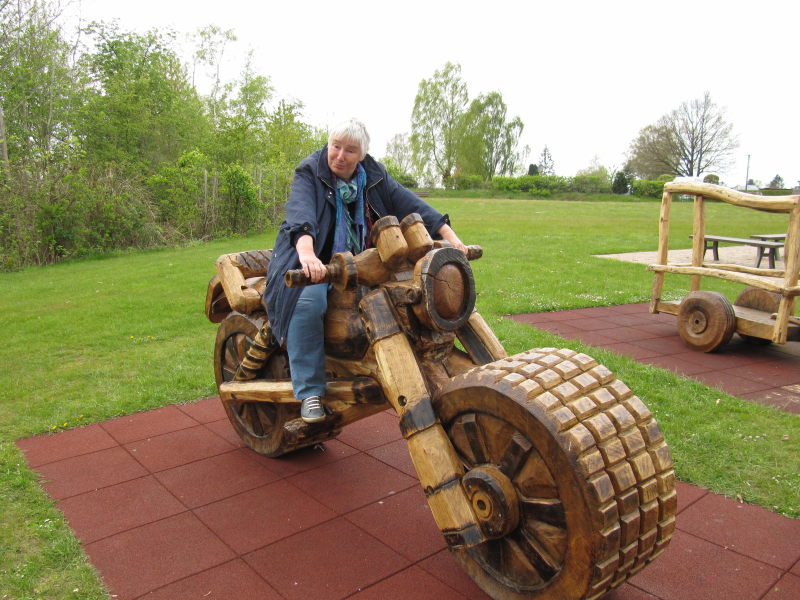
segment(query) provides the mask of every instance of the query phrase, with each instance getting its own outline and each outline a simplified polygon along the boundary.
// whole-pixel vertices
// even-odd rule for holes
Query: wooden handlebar
[[[483,253],[482,247],[478,245],[470,245],[466,247],[467,251],[466,256],[468,261],[476,260],[481,258]]]
[[[290,270],[285,273],[285,283],[287,287],[301,287],[315,284],[311,280],[305,273],[303,269],[296,269]],[[330,283],[330,272],[326,264],[325,269],[326,269],[324,279],[318,283]]]
[[[300,287],[314,284],[301,268],[287,271],[284,276],[285,283],[287,287]],[[325,274],[323,278],[319,283],[335,283],[338,277],[342,276],[343,267],[341,263],[336,263],[332,260],[332,264],[325,265]],[[476,260],[482,257],[483,250],[481,246],[477,245],[466,246],[467,250],[466,256],[468,260]],[[370,283],[368,275],[359,270],[359,283]],[[387,270],[385,277],[378,275],[375,281],[383,281],[388,280],[389,273]],[[372,248],[368,253],[372,252],[375,256],[376,261],[381,262]],[[374,264],[370,266],[372,270],[377,270]],[[367,256],[363,252],[361,256]]]

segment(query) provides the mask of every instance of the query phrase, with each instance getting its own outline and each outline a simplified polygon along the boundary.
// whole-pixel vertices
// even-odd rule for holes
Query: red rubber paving
[[[120,600],[158,599],[263,600],[280,599],[445,599],[486,598],[450,556],[429,512],[394,415],[387,411],[348,427],[337,440],[278,459],[266,459],[244,448],[233,433],[217,397],[183,405],[175,405],[55,434],[46,434],[17,441],[30,466],[41,474],[43,487],[64,514],[111,592]],[[606,596],[606,600],[675,600],[723,598],[730,600],[794,599],[800,597],[800,522],[679,482],[677,529],[668,551],[627,583]],[[800,402],[800,354],[794,346],[753,348],[737,343],[715,355],[695,355],[681,344],[666,315],[648,315],[645,304],[515,316],[542,329],[574,332],[574,337],[630,355],[640,361],[694,373],[687,376],[726,384],[728,392],[794,412]]]
[[[626,355],[636,361],[654,365],[697,380],[743,399],[775,407],[780,410],[800,415],[800,342],[790,342],[784,345],[756,345],[745,343],[736,333],[730,343],[714,353],[697,352],[685,345],[678,335],[675,316],[667,314],[649,314],[647,303],[604,307],[596,307],[555,312],[514,315],[512,319],[555,334]]]

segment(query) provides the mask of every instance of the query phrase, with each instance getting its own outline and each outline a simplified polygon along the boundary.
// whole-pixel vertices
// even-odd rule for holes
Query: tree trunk
[[[9,168],[9,163],[7,145],[5,124],[2,104],[0,101],[0,162],[2,163],[2,167],[8,172]]]

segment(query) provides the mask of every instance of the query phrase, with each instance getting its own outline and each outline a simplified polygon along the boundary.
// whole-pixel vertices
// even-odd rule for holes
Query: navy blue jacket
[[[300,268],[299,258],[295,246],[297,239],[306,233],[314,238],[314,251],[323,263],[329,263],[332,254],[336,209],[334,177],[327,163],[327,145],[306,158],[297,166],[286,206],[286,217],[280,227],[267,273],[267,281],[264,299],[273,334],[280,345],[284,344],[289,322],[302,288],[289,288],[285,286],[283,277],[287,270]],[[449,223],[447,215],[443,215],[417,197],[414,193],[397,183],[387,172],[384,166],[367,154],[362,163],[366,173],[365,208],[373,222],[382,217],[392,215],[400,220],[414,212],[419,213],[433,238],[443,224]]]

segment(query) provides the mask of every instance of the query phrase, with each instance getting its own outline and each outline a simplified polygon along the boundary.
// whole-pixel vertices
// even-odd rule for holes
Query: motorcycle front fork
[[[399,326],[387,293],[380,288],[368,294],[361,300],[360,307],[370,343],[378,366],[376,375],[387,399],[399,414],[401,431],[407,442],[411,457],[435,520],[449,546],[456,548],[469,548],[480,544],[486,540],[470,500],[461,484],[464,468],[434,410],[424,378],[408,339]],[[483,349],[488,359],[501,358],[504,352],[498,345]]]

